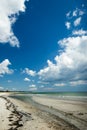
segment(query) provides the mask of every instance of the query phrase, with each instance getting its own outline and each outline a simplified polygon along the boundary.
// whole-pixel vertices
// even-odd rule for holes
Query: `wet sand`
[[[76,126],[78,129],[83,130],[83,129],[86,130],[87,128],[87,101],[74,100],[58,99],[48,97],[44,95],[38,95],[34,96],[33,94],[32,99],[33,100],[38,103],[47,107],[48,107],[51,112],[52,113],[55,115],[56,115],[61,118],[70,123]]]
[[[78,129],[82,130],[82,128],[85,130],[86,130],[87,119],[86,121],[87,115],[84,119],[84,115],[86,115],[87,113],[81,107],[81,110],[79,111],[76,108],[76,111],[70,108],[68,105],[68,109],[66,104],[70,104],[69,103],[63,102],[55,101],[46,97],[42,97],[32,96],[32,100],[36,102],[38,106],[38,104],[42,104],[40,107],[44,109],[40,109],[39,107],[36,107],[30,103],[28,103],[21,101],[20,100],[9,97],[8,96],[7,94],[2,95],[0,94],[1,95],[0,98],[0,130],[80,130]],[[68,122],[67,117],[70,118],[75,119],[73,120],[82,121],[77,125],[82,125],[80,127],[74,126],[77,124],[75,124]],[[76,115],[79,115],[75,117],[75,112],[77,112],[77,111],[80,112]],[[57,105],[58,103],[61,107],[59,107]],[[73,107],[71,105],[71,108],[75,108]],[[64,116],[59,116],[62,114]],[[73,101],[71,104],[74,104]],[[84,105],[86,104],[81,104]],[[66,117],[65,119],[63,118]],[[62,106],[63,105],[65,106]]]

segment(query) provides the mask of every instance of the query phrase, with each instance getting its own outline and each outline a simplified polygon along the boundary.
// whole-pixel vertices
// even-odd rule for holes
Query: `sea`
[[[45,97],[55,99],[61,100],[65,100],[80,101],[87,102],[87,92],[17,92],[15,93],[14,93],[12,97],[17,98],[21,100],[22,99],[23,100],[27,100],[32,98],[32,96]]]

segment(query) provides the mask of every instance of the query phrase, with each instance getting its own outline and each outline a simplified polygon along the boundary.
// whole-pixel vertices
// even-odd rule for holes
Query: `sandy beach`
[[[9,94],[3,93],[1,94],[0,92],[0,130],[86,130],[87,128],[87,101],[86,103],[84,102],[66,101],[62,100],[61,101],[56,99],[56,100],[48,98],[44,96],[38,96],[34,95],[32,96],[32,100],[37,104],[33,105],[31,104],[33,103],[27,103],[20,100],[14,98],[8,97]]]
[[[13,99],[8,98],[7,95],[2,96],[1,94],[0,99],[0,130],[50,130],[50,129],[47,123],[42,119],[35,114],[36,112],[36,110],[30,106],[20,101]]]
[[[83,130],[83,129],[86,130],[87,128],[87,101],[85,102],[86,101],[74,100],[69,100],[63,99],[65,100],[61,99],[61,100],[53,98],[48,97],[43,95],[39,95],[35,96],[33,94],[32,99],[33,100],[38,103],[44,105],[50,109],[47,109],[47,111],[53,110],[52,111],[52,112],[54,115],[58,115],[58,117],[59,117],[76,126],[78,129]]]

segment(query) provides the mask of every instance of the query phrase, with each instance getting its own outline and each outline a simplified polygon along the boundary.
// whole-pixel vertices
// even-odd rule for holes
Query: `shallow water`
[[[36,93],[32,93],[32,94],[28,92],[21,92],[23,93],[20,92],[19,94],[24,94],[20,97],[22,98],[22,96],[28,97],[28,98],[33,95],[41,97],[45,97],[43,96],[47,97],[60,100],[68,100],[79,101],[83,101],[87,102],[87,92],[48,92]]]
[[[70,95],[70,93],[60,93],[56,94],[58,93],[54,94],[45,93],[43,94],[32,94],[26,93],[28,94],[20,94],[22,93],[18,94],[19,95],[15,94],[14,96],[11,97],[16,98],[27,103],[31,103],[34,107],[41,110],[52,114],[53,115],[57,116],[63,119],[71,124],[73,124],[81,130],[84,130],[82,129],[86,130],[85,128],[87,127],[86,122],[84,125],[84,121],[78,118],[73,116],[73,113],[71,116],[70,114],[63,111],[54,109],[48,106],[43,105],[38,103],[33,100],[32,101],[32,96],[37,96],[37,97],[39,96],[41,98],[45,97],[46,99],[46,97],[54,99],[63,100],[71,100],[75,101],[80,100],[78,101],[85,102],[86,104],[87,98],[86,94],[80,93],[79,92],[76,96],[76,93],[74,93]]]

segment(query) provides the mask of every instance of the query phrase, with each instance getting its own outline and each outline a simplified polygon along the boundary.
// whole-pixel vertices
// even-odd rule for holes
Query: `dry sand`
[[[24,103],[23,102],[12,99],[2,96],[0,98],[0,130],[50,130],[50,129],[47,123],[42,119],[34,114],[35,110],[33,109],[32,108],[32,107],[27,105]],[[12,103],[13,101],[14,103],[14,104]]]
[[[0,98],[0,130],[7,130],[8,127],[9,129],[9,124],[8,126],[9,122],[8,118],[10,114],[10,111],[6,109],[6,105],[4,104],[6,104],[6,100],[5,100],[2,98]]]
[[[83,120],[80,124],[84,122],[84,119],[86,124],[86,118],[83,118],[84,117],[83,114],[85,110],[85,107],[84,109],[76,107],[77,108],[76,111],[73,109],[75,104],[73,101],[70,108],[69,103],[63,102],[62,100],[62,102],[55,100],[43,97],[43,98],[35,96],[33,96],[33,100],[34,100],[39,103],[47,106],[48,107],[46,108],[42,106],[44,110],[42,110],[36,107],[31,104],[28,103],[28,104],[19,100],[11,98],[9,98],[7,94],[4,94],[4,95],[0,93],[1,97],[0,95],[0,130],[79,130],[78,128],[73,125],[69,121],[69,124],[64,118],[62,119],[60,118],[61,110],[63,113],[61,114],[67,114],[66,117],[70,116],[70,118],[73,118],[74,111],[75,112],[79,111],[79,114],[78,119],[80,115]],[[80,125],[82,126],[80,130],[87,130],[85,126],[84,127],[85,123],[84,125]],[[57,111],[59,108],[59,113],[57,113]],[[47,108],[48,108],[49,111],[47,111]],[[74,118],[76,121],[77,115],[76,118]],[[85,104],[83,102],[83,104],[81,106]],[[51,112],[55,112],[55,113],[51,113]],[[76,105],[78,106],[77,103]],[[67,107],[68,104],[68,109]],[[55,109],[56,111],[53,110]],[[73,104],[73,108],[72,106]],[[56,115],[54,114],[56,113]]]

